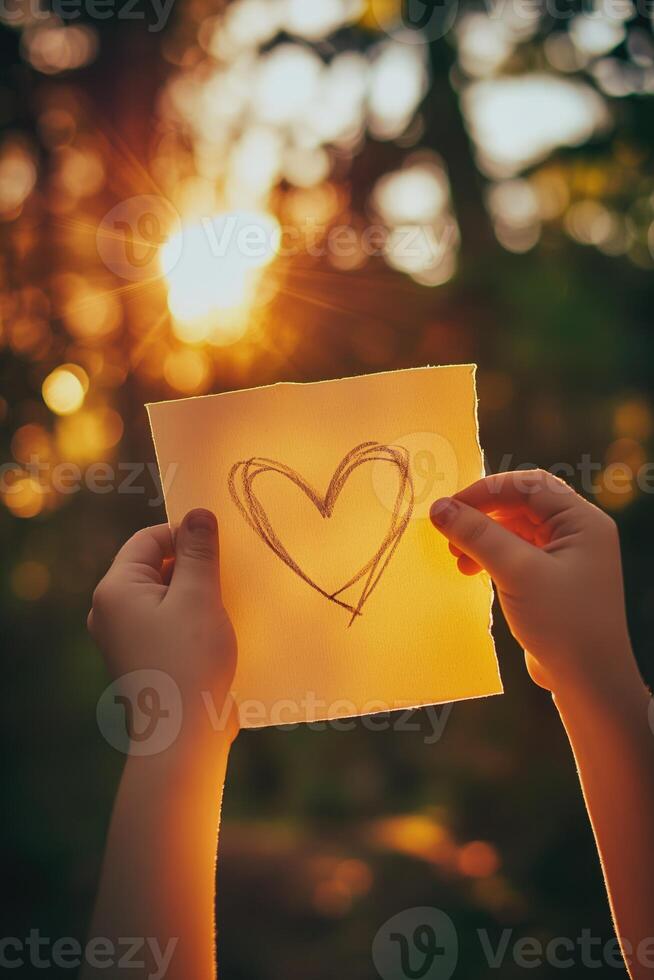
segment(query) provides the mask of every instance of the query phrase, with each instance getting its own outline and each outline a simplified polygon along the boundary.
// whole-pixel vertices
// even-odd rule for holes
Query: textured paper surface
[[[213,509],[219,520],[223,598],[238,636],[239,656],[233,691],[245,728],[340,717],[500,693],[502,689],[490,630],[491,584],[486,574],[467,579],[458,572],[445,540],[429,525],[428,510],[432,500],[456,491],[483,475],[476,417],[474,365],[406,370],[310,384],[283,383],[261,388],[152,404],[148,406],[170,523],[174,528],[192,507]]]

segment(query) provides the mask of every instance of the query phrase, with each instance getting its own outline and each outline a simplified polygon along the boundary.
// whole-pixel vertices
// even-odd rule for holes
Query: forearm
[[[165,977],[169,980],[207,980],[215,975],[215,870],[220,809],[229,745],[223,733],[208,740],[180,739],[164,753],[147,757],[129,756],[121,781],[111,822],[91,935],[117,943],[123,937],[139,937],[144,943],[140,959],[146,961],[141,973],[130,968],[129,977]],[[83,978],[97,976],[89,968]]]
[[[636,980],[654,975],[654,814],[654,737],[649,724],[648,710],[650,697],[639,676],[630,648],[622,652],[625,668],[600,690],[576,688],[556,692],[554,698],[571,744],[601,861],[617,932],[632,977]]]

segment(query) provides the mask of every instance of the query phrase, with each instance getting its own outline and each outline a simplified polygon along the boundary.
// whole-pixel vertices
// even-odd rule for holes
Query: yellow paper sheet
[[[490,628],[492,587],[486,574],[467,579],[458,572],[444,538],[432,528],[428,516],[430,502],[463,487],[483,475],[476,419],[475,365],[405,370],[310,384],[283,383],[261,388],[148,405],[170,524],[176,527],[190,508],[205,507],[215,512],[219,520],[223,598],[238,636],[239,656],[233,691],[244,728],[343,717],[495,694],[502,691]]]

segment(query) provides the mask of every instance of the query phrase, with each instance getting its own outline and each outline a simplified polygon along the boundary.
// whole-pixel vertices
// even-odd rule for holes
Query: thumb
[[[488,572],[501,590],[513,590],[524,584],[524,572],[540,559],[541,551],[478,510],[454,498],[443,498],[433,503],[430,510],[430,518],[435,527],[453,544]]]
[[[182,590],[214,597],[220,594],[218,549],[218,529],[216,517],[210,510],[196,509],[187,513],[177,532],[175,540],[175,561],[170,588],[173,594]]]

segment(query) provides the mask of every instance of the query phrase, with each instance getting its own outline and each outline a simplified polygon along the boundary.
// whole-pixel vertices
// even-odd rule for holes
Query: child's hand
[[[203,695],[210,694],[216,712],[220,716],[233,679],[236,662],[236,639],[221,598],[219,572],[217,523],[213,514],[203,509],[188,513],[177,533],[175,543],[167,524],[146,528],[138,532],[122,547],[109,570],[96,589],[88,622],[90,632],[104,654],[111,673],[117,678],[124,678],[125,694],[133,699],[139,692],[129,691],[129,672],[145,669],[163,671],[176,682],[182,697],[185,723],[209,716]]]
[[[572,746],[600,858],[623,955],[633,980],[652,976],[651,964],[638,952],[650,942],[654,910],[652,823],[654,816],[654,763],[650,725],[652,704],[631,652],[625,614],[618,535],[614,522],[557,478],[540,470],[493,475],[468,487],[453,498],[437,501],[431,508],[431,519],[447,538],[463,574],[474,574],[484,567],[496,582],[502,607],[514,636],[526,651],[527,666],[534,681],[550,689]]]
[[[500,601],[513,635],[525,650],[528,669],[535,682],[554,691],[578,685],[608,694],[634,666],[631,655],[623,656],[630,648],[625,614],[618,534],[613,520],[578,495],[561,480],[543,471],[523,471],[495,475],[481,480],[450,498],[434,502],[431,511],[432,522],[447,537],[461,573],[472,575],[485,568],[497,584]]]
[[[168,980],[215,976],[215,863],[221,800],[231,738],[237,733],[237,715],[228,698],[236,663],[236,638],[221,599],[218,554],[218,531],[214,515],[198,509],[187,514],[173,541],[166,525],[141,530],[125,544],[94,594],[89,626],[119,684],[122,694],[133,706],[146,691],[141,670],[152,675],[155,687],[162,671],[178,686],[182,701],[181,731],[165,748],[156,739],[156,752],[129,752],[114,806],[91,935],[119,947],[122,936],[148,937],[138,976],[163,976],[161,962]],[[83,974],[85,980],[102,972],[90,967]],[[173,718],[167,705],[161,717]],[[154,957],[155,942],[161,955]]]

